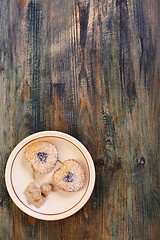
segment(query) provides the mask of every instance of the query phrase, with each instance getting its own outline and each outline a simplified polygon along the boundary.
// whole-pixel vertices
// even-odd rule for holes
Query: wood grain
[[[0,142],[0,217],[1,221],[0,232],[0,239],[7,240],[32,239],[83,240],[160,240],[160,181],[159,146],[160,100],[159,96],[160,78],[160,0],[67,0],[34,0],[0,0]],[[8,156],[17,143],[30,134],[43,130],[59,130],[70,134],[79,139],[88,149],[93,157],[96,169],[96,183],[94,191],[88,203],[76,214],[66,219],[53,222],[40,221],[26,215],[13,204],[7,192],[4,182],[4,172]]]

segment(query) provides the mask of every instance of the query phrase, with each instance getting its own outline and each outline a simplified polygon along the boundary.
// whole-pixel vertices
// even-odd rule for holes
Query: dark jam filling
[[[65,177],[64,177],[63,181],[66,182],[73,182],[74,180],[74,176],[72,172],[68,172],[68,175]]]
[[[48,154],[44,152],[39,152],[37,155],[37,156],[41,161],[42,163],[46,163],[46,160],[48,156]]]

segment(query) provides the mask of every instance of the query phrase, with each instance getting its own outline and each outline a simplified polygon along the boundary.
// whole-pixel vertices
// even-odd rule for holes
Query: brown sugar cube
[[[25,193],[30,196],[31,196],[33,200],[38,200],[42,197],[41,193],[41,189],[33,182],[29,183],[29,184],[25,190]]]
[[[41,188],[41,192],[44,197],[47,197],[51,191],[52,189],[52,185],[48,183],[44,183],[39,187]]]
[[[32,204],[33,204],[38,208],[42,206],[46,199],[42,196],[39,200],[34,200]]]
[[[33,182],[31,182],[27,187],[24,192],[26,196],[29,203],[34,205],[38,208],[44,203],[45,199],[43,196],[42,196],[40,187],[39,187]]]

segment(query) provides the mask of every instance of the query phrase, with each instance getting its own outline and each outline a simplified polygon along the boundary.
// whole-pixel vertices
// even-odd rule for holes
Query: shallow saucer
[[[73,137],[65,133],[60,132],[56,131],[43,131],[31,135],[20,142],[14,149],[10,155],[6,165],[5,178],[7,189],[9,194],[13,201],[22,211],[31,216],[38,219],[47,220],[57,220],[62,219],[68,217],[72,215],[78,211],[83,207],[90,197],[94,187],[95,181],[95,170],[93,161],[88,151],[82,143]],[[62,162],[68,159],[74,159],[78,161],[85,170],[86,180],[84,187],[80,191],[76,192],[65,192],[60,190],[52,191],[47,198],[44,204],[39,208],[37,208],[33,205],[28,203],[24,191],[27,186],[31,181],[35,181],[39,185],[45,182],[50,182],[54,171],[62,165],[58,162],[53,170],[46,174],[38,174],[33,172],[28,163],[25,159],[24,152],[27,146],[32,142],[36,142],[38,141],[47,141],[52,143],[58,148],[59,154],[59,160]]]

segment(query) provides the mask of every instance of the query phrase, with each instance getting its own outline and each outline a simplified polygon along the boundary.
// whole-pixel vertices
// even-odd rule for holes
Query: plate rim
[[[89,199],[93,191],[95,183],[95,169],[93,160],[88,150],[87,149],[79,140],[72,136],[63,132],[57,131],[42,131],[30,135],[19,142],[14,148],[9,156],[9,157],[6,164],[5,173],[5,182],[7,189],[8,192],[12,200],[16,205],[21,210],[28,215],[38,219],[45,220],[58,220],[66,218],[72,215],[80,210],[86,203]],[[35,211],[26,206],[19,200],[17,196],[16,196],[11,184],[11,176],[10,178],[12,164],[16,155],[26,144],[39,138],[43,138],[44,137],[60,137],[64,139],[68,140],[77,147],[84,155],[86,159],[89,170],[90,180],[89,178],[88,187],[82,198],[77,204],[67,211],[63,213],[60,213],[56,215],[52,214],[48,215],[42,214]]]

